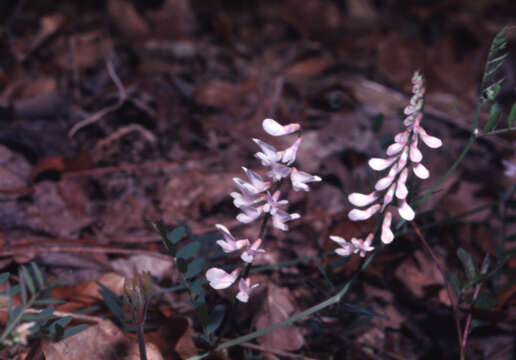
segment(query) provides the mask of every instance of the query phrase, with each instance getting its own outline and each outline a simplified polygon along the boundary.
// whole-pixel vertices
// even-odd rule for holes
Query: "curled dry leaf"
[[[291,298],[290,291],[285,288],[280,288],[271,283],[268,286],[268,293],[266,299],[263,304],[261,309],[256,316],[253,321],[258,330],[262,329],[286,319],[298,310]],[[293,325],[289,325],[267,334],[259,338],[258,341],[267,348],[288,351],[296,351],[304,345],[304,338],[299,327]]]

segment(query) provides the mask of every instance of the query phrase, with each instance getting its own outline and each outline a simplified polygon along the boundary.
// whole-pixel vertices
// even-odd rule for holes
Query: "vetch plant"
[[[247,181],[237,177],[233,180],[239,190],[230,194],[234,204],[241,212],[237,215],[236,219],[244,224],[248,224],[262,218],[260,231],[256,239],[252,242],[248,239],[236,239],[224,225],[216,223],[216,228],[224,238],[216,242],[226,254],[241,251],[240,258],[243,262],[244,270],[238,267],[229,273],[222,269],[215,267],[208,269],[206,276],[210,286],[216,290],[227,289],[237,282],[239,290],[236,296],[237,301],[247,303],[252,292],[259,284],[251,284],[251,279],[247,277],[256,256],[264,253],[265,249],[261,248],[268,220],[272,217],[272,224],[274,228],[284,231],[288,231],[287,223],[300,218],[300,214],[287,212],[288,200],[280,199],[281,193],[280,189],[285,178],[289,177],[294,191],[310,191],[308,183],[321,181],[320,177],[306,173],[290,166],[295,162],[298,150],[303,139],[299,136],[291,146],[281,151],[259,139],[252,139],[261,150],[254,155],[267,170],[266,175],[271,180],[266,180],[256,172],[245,167],[241,167],[247,177]],[[301,128],[299,124],[282,125],[272,119],[265,119],[262,124],[263,128],[270,136],[283,136],[301,132]]]
[[[403,122],[405,130],[395,135],[394,142],[386,150],[387,158],[372,158],[367,162],[373,170],[380,172],[387,171],[387,175],[381,178],[376,182],[374,192],[367,194],[353,193],[348,196],[349,202],[356,207],[349,212],[348,216],[351,221],[361,221],[366,220],[378,213],[383,217],[381,223],[380,238],[383,244],[390,244],[395,237],[391,227],[393,215],[389,208],[396,205],[399,216],[407,221],[412,221],[415,216],[415,212],[408,202],[408,194],[407,179],[411,172],[420,179],[427,179],[430,171],[421,163],[423,156],[419,148],[420,141],[430,148],[436,149],[442,146],[442,141],[438,138],[429,135],[421,125],[423,114],[425,90],[426,91],[424,78],[418,70],[412,77],[413,93],[409,105],[403,110],[406,117]],[[353,238],[348,242],[341,237],[334,235],[329,237],[341,247],[336,250],[337,255],[346,256],[359,252],[361,257],[365,257],[366,253],[374,250],[372,244],[375,234],[371,231],[367,236],[365,240]]]

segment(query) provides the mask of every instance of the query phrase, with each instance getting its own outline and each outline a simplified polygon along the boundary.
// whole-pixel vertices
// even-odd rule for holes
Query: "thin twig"
[[[116,73],[113,65],[110,61],[106,59],[106,65],[108,73],[118,90],[118,99],[116,103],[110,106],[108,106],[102,109],[83,120],[74,125],[70,130],[68,134],[69,137],[73,137],[75,133],[84,127],[94,123],[98,121],[108,114],[120,108],[125,102],[127,98],[127,92],[121,81]]]
[[[53,310],[52,315],[60,318],[69,316],[70,317],[75,320],[78,320],[90,322],[99,323],[103,321],[103,319],[99,317],[86,315],[60,311],[54,311]],[[38,314],[44,310],[29,308],[24,311],[24,313],[31,314]],[[0,308],[0,312],[3,312],[8,310],[7,308],[3,307],[4,308]]]

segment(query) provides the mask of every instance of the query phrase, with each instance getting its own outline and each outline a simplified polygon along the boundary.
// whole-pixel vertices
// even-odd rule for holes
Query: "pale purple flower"
[[[355,209],[351,210],[348,214],[349,219],[353,221],[359,221],[366,220],[373,216],[380,208],[380,204],[376,204],[364,210]]]
[[[411,221],[414,219],[415,215],[414,211],[413,210],[408,204],[405,199],[404,201],[403,199],[402,203],[398,209],[399,215],[404,219],[407,221]]]
[[[370,233],[365,240],[353,238],[352,239],[351,241],[354,247],[354,253],[360,253],[360,257],[365,257],[366,253],[374,250],[374,248],[371,244],[373,240],[374,236],[374,234]]]
[[[423,165],[420,163],[413,167],[413,171],[416,176],[421,179],[427,179],[429,176],[429,172],[427,168]]]
[[[385,214],[382,224],[381,235],[381,241],[386,244],[388,244],[392,242],[394,238],[394,235],[391,229],[392,213],[388,211]]]
[[[276,191],[272,196],[267,190],[266,197],[267,203],[263,205],[263,211],[271,213],[272,215],[276,213],[276,212],[280,207],[288,205],[288,200],[278,200],[280,195],[280,191]]]
[[[291,173],[291,169],[287,166],[280,163],[271,163],[270,168],[271,169],[267,172],[267,176],[272,179],[275,183],[276,182],[286,177]]]
[[[505,168],[504,174],[508,177],[516,177],[516,164],[512,162],[506,160],[502,160],[502,162]]]
[[[257,219],[261,215],[262,209],[261,207],[256,208],[258,207],[248,206],[243,205],[239,207],[241,211],[242,209],[242,213],[239,213],[236,218],[239,221],[243,223],[250,223]]]
[[[408,190],[406,184],[407,177],[408,175],[408,171],[406,167],[400,174],[398,178],[395,196],[399,199],[402,200],[406,199],[406,198],[408,194]]]
[[[277,210],[272,216],[273,223],[273,227],[283,231],[288,231],[288,227],[285,223],[289,221],[295,220],[300,218],[300,215],[296,213],[289,214],[286,212],[282,210],[277,209]]]
[[[349,256],[353,253],[355,249],[354,245],[350,242],[346,241],[343,237],[333,235],[329,237],[331,240],[336,242],[340,247],[335,250],[336,253],[341,256],[345,257]]]
[[[240,279],[239,284],[239,291],[236,296],[237,299],[242,302],[247,303],[249,299],[249,297],[251,293],[255,288],[259,287],[258,283],[251,285],[251,280],[252,279],[249,278],[245,279]]]
[[[304,190],[308,192],[310,189],[307,183],[312,182],[318,182],[322,180],[319,176],[312,175],[303,171],[300,171],[293,167],[290,176],[292,184],[294,191]]]
[[[267,181],[264,181],[262,177],[260,175],[253,171],[246,168],[247,167],[242,167],[243,171],[245,172],[248,177],[250,183],[256,191],[258,193],[264,192],[265,191],[270,187],[271,183]]]
[[[229,273],[221,269],[213,267],[209,269],[206,273],[206,277],[209,282],[209,285],[216,290],[225,289],[231,286],[235,282],[239,275],[241,270],[240,268],[235,269],[233,272]]]
[[[387,159],[379,158],[371,158],[368,163],[371,168],[376,171],[380,171],[384,170],[390,166],[392,165],[392,163],[397,159],[394,157],[392,157]]]
[[[262,124],[263,128],[269,135],[276,136],[281,136],[291,134],[300,130],[300,124],[296,123],[289,124],[284,126],[280,124],[276,121],[270,118],[263,120]]]
[[[405,145],[406,144],[402,143],[395,142],[389,146],[386,151],[386,153],[388,156],[392,156],[397,154],[402,150]]]
[[[258,238],[260,239],[255,240],[252,245],[251,245],[249,241],[247,241],[247,247],[245,251],[241,254],[241,258],[244,262],[248,263],[252,263],[254,261],[254,257],[258,255],[259,254],[265,253],[265,250],[261,249],[260,248],[262,241],[262,239]]]
[[[287,165],[290,165],[295,162],[297,152],[302,141],[302,137],[299,137],[290,147],[283,151],[281,161]]]
[[[254,206],[265,198],[263,194],[259,194],[253,193],[246,189],[240,189],[242,193],[238,192],[231,192],[230,195],[233,199],[233,204],[234,202],[235,207],[239,208],[243,206]]]
[[[255,157],[259,159],[262,165],[268,167],[280,161],[282,156],[282,154],[277,151],[275,147],[274,147],[256,138],[252,140],[260,147],[261,151],[255,154]]]
[[[247,245],[249,241],[247,239],[237,240],[235,238],[225,226],[221,224],[215,224],[216,228],[223,234],[224,240],[219,240],[216,242],[222,249],[226,253],[230,253],[240,249]]]
[[[348,201],[353,205],[359,207],[363,207],[368,205],[372,203],[378,199],[378,194],[375,192],[368,194],[355,193],[351,193],[348,197]]]
[[[425,144],[426,145],[431,148],[438,148],[442,146],[442,142],[439,138],[432,136],[428,135],[424,129],[420,126],[419,125],[416,129],[418,134],[420,138]]]
[[[389,188],[387,192],[386,192],[384,196],[384,201],[380,211],[382,211],[392,202],[396,188],[396,183],[393,183]]]

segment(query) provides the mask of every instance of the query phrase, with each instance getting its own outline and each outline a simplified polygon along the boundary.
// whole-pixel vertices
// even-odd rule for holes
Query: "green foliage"
[[[512,106],[509,114],[508,121],[508,127],[510,127],[510,128],[514,126],[516,122],[516,101]]]
[[[10,273],[4,273],[0,274],[0,285],[6,284],[6,289],[0,294],[6,297],[7,322],[0,336],[0,347],[9,346],[13,345],[25,335],[18,332],[22,324],[28,324],[29,328],[29,336],[34,337],[47,337],[58,341],[66,337],[74,334],[88,327],[85,323],[68,329],[64,329],[72,320],[71,316],[62,317],[49,324],[50,320],[55,319],[54,308],[50,305],[63,303],[61,300],[48,298],[48,290],[56,286],[56,284],[48,282],[42,270],[38,267],[36,263],[31,263],[29,268],[22,266],[18,269],[18,284],[12,288],[9,281]],[[12,297],[20,293],[21,304],[13,308],[13,304]]]
[[[495,79],[498,73],[498,71],[503,65],[504,59],[507,57],[508,53],[503,51],[506,49],[507,43],[505,32],[507,31],[505,27],[499,31],[492,42],[486,63],[484,73],[482,79],[480,91],[480,103],[490,102],[488,101],[494,102],[501,88],[501,85],[504,79]]]
[[[460,247],[457,252],[457,255],[463,266],[468,280],[472,280],[476,278],[477,276],[478,271],[473,259],[470,254]]]

